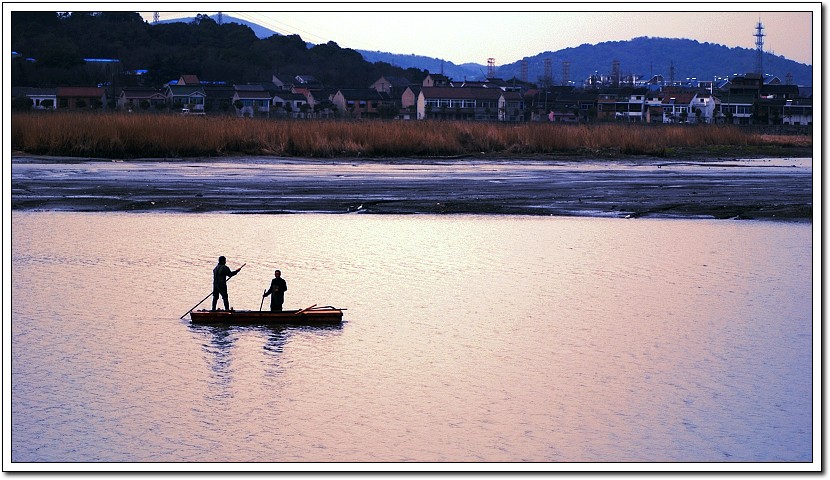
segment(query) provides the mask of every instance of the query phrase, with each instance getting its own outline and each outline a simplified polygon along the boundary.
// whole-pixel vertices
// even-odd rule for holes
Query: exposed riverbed
[[[377,160],[345,159],[329,160],[265,157],[243,157],[212,159],[118,161],[25,156],[16,156],[12,162],[12,209],[72,211],[139,211],[277,213],[317,212],[328,213],[480,213],[573,216],[724,218],[806,220],[812,219],[813,187],[812,160],[803,158],[667,161],[658,159],[557,161],[533,159],[461,159],[427,160],[406,158]]]

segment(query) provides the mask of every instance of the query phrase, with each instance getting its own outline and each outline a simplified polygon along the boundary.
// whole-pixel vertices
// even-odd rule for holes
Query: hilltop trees
[[[249,27],[234,23],[219,24],[207,15],[199,15],[190,23],[148,24],[138,13],[124,12],[12,12],[12,50],[22,55],[13,62],[12,85],[20,86],[88,85],[92,83],[119,82],[110,73],[90,79],[90,69],[84,68],[84,58],[111,58],[120,60],[121,71],[146,70],[145,82],[157,86],[174,79],[183,73],[192,73],[203,79],[241,83],[267,81],[273,73],[313,75],[325,84],[356,88],[364,88],[381,75],[410,76],[421,73],[414,69],[405,70],[386,63],[372,64],[364,60],[360,53],[331,42],[310,47],[297,35],[284,36],[276,35],[260,40]]]

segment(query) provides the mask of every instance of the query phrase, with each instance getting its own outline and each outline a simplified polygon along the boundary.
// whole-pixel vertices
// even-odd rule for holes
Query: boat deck
[[[329,306],[323,307],[312,306],[304,309],[290,310],[285,310],[277,312],[266,311],[234,310],[227,311],[221,310],[200,310],[190,312],[191,323],[208,324],[258,324],[262,325],[283,324],[328,324],[342,322],[343,310],[345,310]]]

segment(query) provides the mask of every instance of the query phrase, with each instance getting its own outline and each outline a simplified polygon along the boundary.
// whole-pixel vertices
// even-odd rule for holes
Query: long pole
[[[211,292],[184,314],[179,318],[182,319],[202,303],[213,294],[212,290]],[[247,264],[243,262],[243,265],[239,267],[239,270]],[[233,278],[232,276],[228,279]]]

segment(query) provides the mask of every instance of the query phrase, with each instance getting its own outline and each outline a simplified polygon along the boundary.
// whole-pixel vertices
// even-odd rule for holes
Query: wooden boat
[[[236,310],[225,311],[221,310],[199,310],[190,312],[191,323],[204,324],[264,325],[285,324],[298,324],[307,325],[341,323],[344,310],[330,306],[319,307],[313,304],[313,306],[297,310],[286,310],[274,312],[268,311]]]

